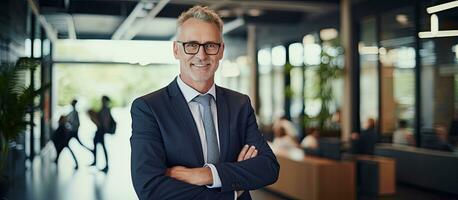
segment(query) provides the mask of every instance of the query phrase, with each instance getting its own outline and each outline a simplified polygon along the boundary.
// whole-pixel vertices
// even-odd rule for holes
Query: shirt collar
[[[177,78],[177,82],[178,86],[181,91],[187,102],[188,103],[192,101],[196,96],[201,95],[210,94],[214,99],[216,102],[216,88],[214,82],[213,84],[209,90],[205,94],[201,94],[201,93],[185,83],[181,78],[179,75]]]

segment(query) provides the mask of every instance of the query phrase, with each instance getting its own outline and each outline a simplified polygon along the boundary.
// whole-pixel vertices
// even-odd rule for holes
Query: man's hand
[[[210,167],[189,168],[182,166],[177,166],[168,168],[165,175],[181,181],[191,184],[200,186],[213,184],[213,179]],[[256,157],[259,151],[253,146],[245,145],[240,152],[237,160],[238,162],[250,159]],[[237,197],[240,197],[243,193],[243,191],[237,191]]]
[[[248,160],[248,159],[256,157],[258,153],[258,151],[255,146],[251,146],[251,148],[249,145],[245,145],[242,149],[238,156],[237,162],[238,161],[239,162],[241,161]]]
[[[249,145],[245,145],[242,149],[238,156],[238,157],[237,161],[239,162],[241,161],[248,160],[248,159],[256,157],[258,153],[258,151],[255,146],[251,146],[251,148]],[[243,190],[241,191],[236,191],[237,193],[237,198],[241,196],[242,195],[244,191]]]
[[[212,176],[211,169],[207,167],[193,168],[189,168],[181,166],[174,166],[176,167],[168,168],[166,172],[166,176],[168,176],[187,183],[200,186],[213,184],[213,180]]]

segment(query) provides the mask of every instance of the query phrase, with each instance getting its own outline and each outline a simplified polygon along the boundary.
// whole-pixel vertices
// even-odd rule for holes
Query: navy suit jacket
[[[218,125],[220,145],[220,163],[215,164],[223,187],[210,189],[205,186],[197,186],[183,182],[165,175],[166,169],[178,165],[192,168],[201,167],[205,164],[199,134],[190,110],[186,101],[179,88],[175,79],[171,84],[164,88],[144,96],[138,98],[133,102],[131,110],[132,123],[131,152],[131,173],[134,187],[139,199],[230,199],[234,199],[234,191],[246,190],[239,199],[251,199],[248,190],[258,189],[275,182],[278,178],[279,166],[275,156],[258,129],[254,113],[248,96],[223,88],[216,86]],[[258,156],[241,162],[237,162],[238,155],[245,144],[254,145],[258,150]]]

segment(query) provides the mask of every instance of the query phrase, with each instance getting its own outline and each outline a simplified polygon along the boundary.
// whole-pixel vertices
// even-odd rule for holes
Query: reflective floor
[[[13,180],[9,194],[7,199],[16,200],[100,200],[124,200],[137,199],[136,195],[132,186],[130,175],[130,148],[129,144],[130,130],[130,119],[129,108],[120,108],[112,110],[113,115],[118,123],[118,129],[115,135],[105,135],[109,161],[109,169],[106,174],[99,169],[105,168],[105,160],[100,147],[99,150],[96,167],[88,166],[93,160],[93,155],[74,140],[70,141],[70,145],[76,156],[80,167],[75,171],[75,164],[70,153],[66,148],[62,153],[59,161],[56,165],[53,161],[56,153],[51,143],[46,146],[40,155],[36,156],[33,162],[26,161],[26,172]],[[358,196],[358,199],[410,199],[414,200],[421,199],[458,199],[458,198],[442,193],[404,185],[398,185],[396,195],[384,197],[372,197]],[[83,144],[91,148],[93,147],[92,140],[95,130],[95,126],[88,120],[86,115],[80,115],[81,125],[79,135]],[[254,200],[277,200],[288,199],[276,194],[263,190],[251,191],[252,196]],[[21,171],[20,166],[17,171]]]
[[[132,186],[130,174],[130,149],[129,140],[131,133],[130,125],[131,121],[128,107],[113,109],[112,114],[118,123],[116,134],[112,135],[105,135],[105,139],[109,160],[109,169],[107,173],[101,171],[105,166],[105,161],[101,148],[98,148],[97,159],[97,167],[89,166],[93,159],[92,153],[84,148],[74,139],[71,140],[69,145],[75,154],[79,165],[78,169],[74,170],[75,164],[68,149],[64,149],[57,164],[53,163],[56,153],[52,142],[45,146],[40,155],[37,155],[32,162],[26,161],[26,169],[24,174],[12,182],[12,186],[9,192],[8,199],[15,200],[112,200],[131,200],[138,199]],[[79,136],[83,144],[93,149],[92,139],[96,128],[90,121],[86,115],[80,113],[81,126],[79,132]],[[260,191],[253,191],[252,195],[254,199],[271,200],[281,200],[282,198],[268,192]]]
[[[82,162],[77,170],[73,170],[74,164],[69,152],[67,150],[62,156],[62,158],[58,165],[54,164],[51,159],[45,156],[35,158],[33,163],[27,162],[28,168],[23,179],[16,179],[9,193],[8,199],[15,200],[112,200],[134,200],[137,198],[131,183],[129,169],[129,162],[120,156],[113,156],[112,162],[110,159],[110,170],[106,174],[100,170],[95,167],[88,167],[89,160],[83,164]],[[285,198],[269,192],[260,190],[251,192],[253,199],[258,200],[281,200]],[[91,158],[92,156],[87,152],[80,154]],[[113,153],[118,151],[111,149]],[[87,159],[77,159],[81,161]]]

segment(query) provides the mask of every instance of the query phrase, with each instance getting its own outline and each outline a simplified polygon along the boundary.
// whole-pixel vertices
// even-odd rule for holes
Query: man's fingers
[[[257,149],[255,150],[254,151],[251,157],[252,158],[256,157],[258,154],[258,150]]]
[[[245,154],[246,154],[249,147],[249,145],[244,145],[244,146],[239,154],[237,161],[239,162],[243,160],[244,160]]]
[[[258,155],[258,151],[255,146],[244,145],[244,146],[241,151],[239,155],[237,160],[238,162],[252,158]]]
[[[251,158],[251,157],[253,153],[256,149],[255,150],[255,146],[251,146],[248,150],[246,154],[245,155],[243,160],[247,160],[247,159]]]

